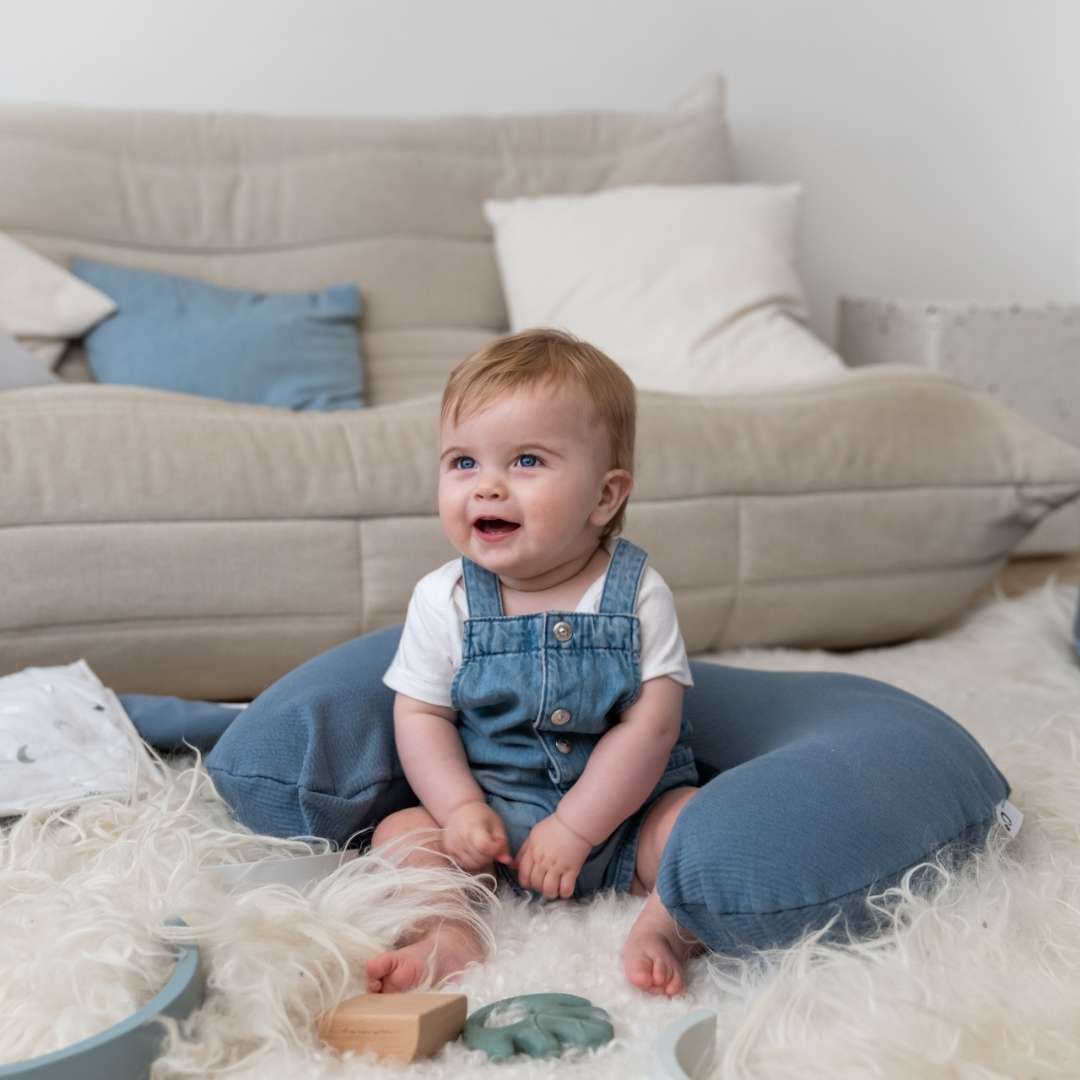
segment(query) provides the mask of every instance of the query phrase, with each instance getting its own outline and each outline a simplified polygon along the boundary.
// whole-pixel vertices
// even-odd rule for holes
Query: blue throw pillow
[[[844,674],[764,672],[690,661],[695,684],[684,700],[703,787],[682,811],[665,850],[656,882],[660,897],[678,922],[719,952],[787,945],[839,915],[833,934],[872,930],[875,920],[865,896],[897,882],[904,872],[944,851],[959,856],[983,840],[1009,790],[1007,782],[974,738],[941,710],[889,684]],[[416,803],[394,751],[391,692],[380,681],[396,649],[401,627],[393,627],[338,645],[284,676],[235,718],[220,716],[226,730],[205,761],[218,789],[242,822],[257,831],[280,835],[319,835],[342,843],[394,810]],[[137,726],[145,703],[125,701]]]
[[[189,278],[76,259],[71,271],[114,300],[119,309],[90,332],[84,340],[89,366],[97,381],[174,391],[244,403],[270,405],[296,410],[332,410],[363,406],[360,345],[357,324],[361,310],[360,294],[354,285],[337,285],[308,293],[266,293],[220,287]]]

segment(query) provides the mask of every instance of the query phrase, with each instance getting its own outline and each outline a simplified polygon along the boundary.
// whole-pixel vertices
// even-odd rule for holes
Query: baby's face
[[[594,416],[591,403],[579,388],[540,386],[499,398],[482,410],[464,415],[456,424],[449,419],[441,429],[439,511],[445,532],[459,552],[511,583],[523,583],[595,550],[602,528],[612,514],[602,512],[593,519],[601,498],[610,457],[608,434]]]

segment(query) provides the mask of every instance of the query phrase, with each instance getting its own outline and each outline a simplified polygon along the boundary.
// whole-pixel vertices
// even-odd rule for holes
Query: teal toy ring
[[[538,993],[507,998],[481,1008],[467,1018],[462,1039],[470,1049],[482,1050],[494,1061],[504,1061],[519,1053],[538,1058],[557,1056],[567,1047],[593,1048],[602,1045],[614,1038],[614,1031],[606,1011],[591,1004],[589,1000],[575,995],[554,993]],[[524,1011],[520,1018],[501,1026],[486,1026],[487,1019],[495,1009]]]
[[[164,986],[148,1003],[124,1020],[95,1035],[57,1051],[13,1064],[0,1066],[0,1077],[23,1080],[140,1080],[148,1078],[165,1036],[165,1028],[159,1021],[159,1017],[185,1018],[202,1004],[204,987],[198,948],[194,943],[177,946],[175,968]],[[173,918],[166,925],[186,926],[182,919]]]

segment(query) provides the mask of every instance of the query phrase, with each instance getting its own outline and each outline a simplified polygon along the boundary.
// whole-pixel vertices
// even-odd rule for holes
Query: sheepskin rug
[[[451,870],[407,871],[388,858],[361,856],[303,892],[270,884],[230,896],[201,867],[309,850],[301,845],[251,836],[233,823],[197,760],[171,760],[154,792],[131,802],[104,800],[61,814],[23,817],[0,835],[0,1063],[41,1054],[104,1029],[148,1000],[170,972],[170,948],[160,929],[167,915],[181,913],[191,928],[172,937],[199,941],[208,978],[206,1004],[190,1021],[172,1030],[154,1077],[317,1078],[364,1077],[634,1077],[651,1075],[652,1044],[663,1028],[698,1007],[717,1011],[719,1051],[710,1075],[727,1078],[965,1078],[1046,1078],[1080,1076],[1080,668],[1070,646],[1078,590],[1052,584],[1019,599],[989,601],[936,639],[845,655],[787,650],[749,650],[724,654],[723,661],[757,668],[847,671],[891,681],[949,711],[976,735],[1008,776],[1026,821],[1012,842],[996,831],[983,855],[955,874],[939,873],[940,888],[930,897],[897,889],[893,926],[871,941],[835,947],[808,938],[795,947],[742,962],[707,956],[690,963],[688,994],[672,1001],[646,996],[623,982],[619,949],[643,901],[628,897],[546,905],[500,896],[488,922],[492,957],[456,982],[474,1008],[509,995],[547,990],[580,993],[611,1012],[617,1039],[594,1054],[494,1065],[455,1042],[429,1061],[405,1067],[356,1056],[343,1059],[319,1043],[313,1018],[337,1000],[362,991],[362,964],[425,914],[461,912],[460,878]]]

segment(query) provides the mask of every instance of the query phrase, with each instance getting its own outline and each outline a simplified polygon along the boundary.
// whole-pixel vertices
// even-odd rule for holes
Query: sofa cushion
[[[0,219],[14,236],[63,266],[76,256],[190,277],[226,287],[265,291],[309,291],[339,282],[359,282],[364,290],[365,388],[369,405],[440,391],[453,364],[506,327],[506,312],[483,202],[490,197],[591,191],[624,184],[717,182],[733,178],[722,80],[709,76],[665,112],[580,112],[544,115],[418,118],[274,116],[80,109],[62,106],[7,105],[0,109],[0,161],[4,161],[4,183],[0,185]]]
[[[360,295],[355,285],[338,285],[307,293],[266,293],[221,288],[202,281],[75,258],[72,271],[116,302],[117,311],[88,334],[85,344],[92,372],[100,382],[150,387],[227,400],[299,410],[355,409],[363,404],[362,368],[357,324],[360,314]]]
[[[843,370],[840,358],[800,324],[806,313],[798,272],[796,240],[801,189],[797,185],[703,184],[630,186],[582,195],[559,195],[487,201],[484,208],[496,231],[496,249],[513,330],[553,324],[603,349],[625,369],[638,387],[687,394],[714,394],[781,385]]]
[[[438,398],[350,412],[300,414],[122,387],[61,386],[0,396],[0,565],[35,568],[9,578],[0,610],[0,671],[85,657],[106,682],[119,690],[238,700],[250,698],[289,669],[338,642],[402,620],[415,581],[454,554],[437,518]],[[780,391],[698,399],[641,392],[635,489],[627,512],[626,535],[645,548],[673,591],[689,652],[756,644],[841,648],[897,641],[932,631],[965,608],[1039,519],[1080,492],[1080,450],[1050,436],[987,395],[931,371],[875,368]],[[68,455],[56,466],[65,447],[94,447],[94,454]]]
[[[890,685],[849,675],[763,672],[692,661],[693,687],[684,698],[696,757],[708,781],[682,811],[663,854],[656,887],[677,921],[717,951],[732,953],[787,944],[839,917],[832,932],[865,932],[875,921],[865,899],[945,848],[958,855],[983,841],[1009,786],[974,738],[939,709]],[[394,810],[416,803],[394,748],[391,691],[380,682],[401,634],[398,626],[342,644],[284,676],[230,723],[205,761],[216,786],[241,821],[255,831],[282,836],[321,836],[344,844]],[[139,701],[131,716],[139,725]]]

